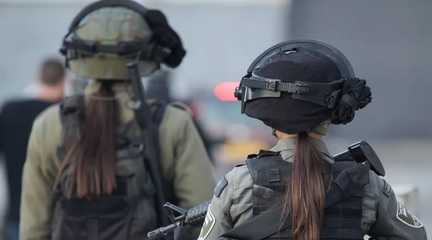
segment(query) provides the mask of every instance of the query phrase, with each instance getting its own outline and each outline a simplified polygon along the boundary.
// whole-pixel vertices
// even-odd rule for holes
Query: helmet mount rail
[[[336,107],[337,100],[341,97],[341,89],[343,85],[343,79],[325,83],[296,81],[288,82],[277,79],[273,79],[259,76],[255,74],[250,74],[242,78],[241,84],[235,91],[234,96],[242,102],[242,114],[244,111],[244,106],[246,102],[261,98],[280,97],[284,93],[291,94],[292,98],[316,104],[332,109]]]
[[[68,40],[64,40],[63,46],[60,50],[61,53],[69,59],[72,59],[74,55],[78,55],[80,53],[90,55],[90,56],[98,54],[112,54],[125,57],[132,56],[139,54],[139,60],[147,60],[159,62],[163,62],[164,59],[172,53],[171,49],[155,44],[149,44],[148,42],[144,41],[119,42],[118,44],[102,44],[97,42],[91,41],[87,41],[76,39],[72,41]]]

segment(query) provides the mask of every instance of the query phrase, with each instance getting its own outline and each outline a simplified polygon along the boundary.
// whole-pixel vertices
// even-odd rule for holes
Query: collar
[[[269,150],[275,152],[279,152],[283,160],[290,162],[293,162],[294,158],[295,151],[296,145],[296,138],[289,138],[285,139],[281,139]],[[312,141],[321,153],[322,153],[324,160],[332,164],[335,162],[328,151],[326,144],[320,139],[318,139],[312,138]]]
[[[293,161],[293,157],[295,152],[296,143],[296,139],[294,138],[289,138],[285,139],[282,139],[278,140],[274,147],[271,148],[270,151],[277,152],[279,152],[283,160],[291,162]]]

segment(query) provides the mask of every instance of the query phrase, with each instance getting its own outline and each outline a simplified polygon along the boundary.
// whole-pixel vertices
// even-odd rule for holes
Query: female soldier
[[[306,240],[329,239],[362,239],[367,234],[378,239],[426,239],[425,230],[422,223],[398,202],[390,186],[369,169],[368,164],[359,164],[352,161],[335,162],[330,156],[322,139],[329,123],[346,124],[352,121],[356,110],[363,108],[371,101],[371,92],[365,81],[355,77],[349,62],[338,50],[321,42],[309,41],[292,41],[277,45],[266,51],[253,62],[235,93],[242,104],[242,111],[249,116],[260,120],[273,129],[278,142],[270,151],[262,151],[257,155],[250,156],[245,165],[236,167],[223,178],[216,188],[199,240],[210,239],[285,239]]]
[[[190,207],[210,198],[213,181],[210,162],[188,112],[177,108],[139,99],[138,91],[130,85],[132,77],[148,76],[158,70],[161,64],[176,68],[180,64],[185,54],[180,38],[169,25],[165,17],[160,11],[147,9],[134,1],[101,0],[83,9],[73,21],[63,43],[63,52],[72,71],[80,77],[92,80],[86,88],[84,95],[67,98],[60,107],[56,106],[43,113],[35,122],[30,139],[27,159],[24,170],[20,233],[23,240],[33,240],[55,239],[59,240],[94,239],[144,239],[148,231],[166,222],[166,216],[160,207],[165,200],[176,201],[183,207]],[[129,70],[139,75],[129,75],[127,64],[132,62]],[[143,114],[142,109],[150,110]]]

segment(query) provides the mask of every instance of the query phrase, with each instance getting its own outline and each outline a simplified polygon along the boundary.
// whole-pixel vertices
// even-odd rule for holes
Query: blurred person
[[[253,118],[258,119],[273,129],[278,142],[272,149],[249,156],[245,165],[236,167],[218,183],[198,240],[231,239],[286,239],[303,240],[332,239],[363,239],[365,235],[369,235],[374,239],[426,239],[425,228],[418,218],[410,213],[397,199],[390,185],[377,175],[384,175],[384,170],[380,171],[374,168],[372,163],[358,163],[350,159],[335,159],[331,157],[322,138],[326,134],[329,123],[338,124],[347,124],[354,119],[356,111],[365,107],[371,100],[371,92],[365,81],[356,77],[349,62],[341,52],[326,44],[314,41],[292,41],[279,44],[267,50],[252,63],[235,94],[241,102],[242,112]]]
[[[27,144],[33,123],[38,114],[53,104],[59,102],[63,97],[64,89],[65,71],[62,61],[56,58],[48,58],[41,63],[37,84],[38,88],[37,95],[33,98],[11,100],[4,104],[0,113],[0,153],[2,153],[5,161],[9,194],[8,200],[9,206],[7,215],[5,231],[7,235],[7,239],[18,239],[19,209],[20,204],[21,186],[22,171],[24,164],[26,154]]]
[[[125,0],[101,0],[93,3],[81,10],[73,20],[63,42],[62,52],[72,73],[83,79],[91,79],[83,93],[66,98],[60,105],[53,106],[38,117],[34,124],[29,143],[27,159],[24,167],[20,230],[21,240],[57,240],[98,239],[103,240],[144,239],[149,230],[168,223],[168,216],[162,205],[168,200],[184,207],[189,207],[211,198],[214,181],[210,162],[188,111],[177,106],[166,105],[154,100],[145,100],[140,77],[149,77],[163,66],[174,68],[180,65],[186,53],[180,38],[161,11],[148,9],[135,1]],[[194,229],[184,229],[178,234],[178,239],[196,239],[199,233],[199,226]]]

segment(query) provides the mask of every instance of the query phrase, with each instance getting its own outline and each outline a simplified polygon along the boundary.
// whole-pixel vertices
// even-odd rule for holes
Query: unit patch
[[[198,240],[205,240],[208,236],[212,230],[215,225],[216,221],[214,215],[211,210],[211,206],[209,206],[207,214],[199,236]]]
[[[397,203],[397,209],[396,218],[403,223],[413,228],[421,228],[423,227],[423,223],[414,215],[410,213],[406,207],[399,201]]]

